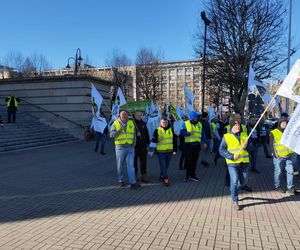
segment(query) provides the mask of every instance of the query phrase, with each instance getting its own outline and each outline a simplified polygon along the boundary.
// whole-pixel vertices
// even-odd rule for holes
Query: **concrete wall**
[[[20,111],[28,112],[37,117],[43,122],[57,128],[66,128],[70,133],[79,138],[83,138],[84,133],[84,129],[74,123],[84,126],[90,126],[92,116],[91,109],[91,99],[90,95],[91,91],[91,83],[93,83],[104,99],[102,106],[102,108],[106,114],[110,115],[109,108],[103,104],[105,103],[110,107],[110,82],[97,78],[84,75],[79,75],[75,76],[63,76],[36,78],[16,79],[6,79],[0,80],[0,106],[2,111],[6,109],[5,104],[5,98],[10,95],[14,95],[21,98]],[[2,119],[6,121],[6,115],[2,114]]]

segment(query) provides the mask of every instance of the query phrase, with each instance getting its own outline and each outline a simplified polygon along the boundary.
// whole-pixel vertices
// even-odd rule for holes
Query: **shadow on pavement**
[[[170,170],[171,187],[165,187],[158,181],[159,169],[156,157],[148,158],[148,174],[152,183],[143,185],[140,190],[132,190],[128,187],[122,188],[118,187],[116,181],[116,172],[114,150],[111,140],[106,149],[106,156],[94,152],[94,142],[79,142],[51,147],[11,153],[1,154],[0,179],[0,222],[6,222],[24,220],[75,213],[117,208],[125,208],[131,206],[139,206],[170,202],[187,201],[193,199],[202,199],[216,197],[229,197],[229,190],[224,185],[225,170],[220,159],[217,167],[212,164],[208,169],[198,164],[198,175],[200,182],[183,183],[185,172],[178,169],[179,156],[173,157]],[[252,174],[251,183],[254,190],[253,197],[256,192],[263,193],[272,191],[273,185],[272,161],[259,155],[259,166],[260,174]],[[254,202],[242,206],[245,208],[261,204],[299,201],[299,196],[275,199],[248,197],[243,199]]]

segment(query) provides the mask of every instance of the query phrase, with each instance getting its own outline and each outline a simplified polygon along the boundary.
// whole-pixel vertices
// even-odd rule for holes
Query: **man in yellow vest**
[[[282,136],[283,132],[287,125],[287,121],[281,118],[278,122],[278,127],[270,132],[270,143],[272,151],[273,160],[274,166],[274,180],[275,190],[281,193],[285,193],[285,191],[280,185],[281,167],[284,166],[286,171],[287,185],[287,192],[292,195],[296,194],[295,193],[295,190],[293,184],[293,167],[292,160],[293,154],[294,152],[285,146],[281,144],[280,143]]]
[[[206,139],[206,135],[205,131],[202,127],[202,123],[199,120],[198,115],[196,112],[192,111],[190,113],[190,119],[186,121],[185,122],[182,126],[182,129],[180,133],[184,138],[186,148],[186,152],[185,165],[186,173],[185,182],[194,181],[199,181],[198,177],[196,175],[196,168],[199,155],[201,147],[201,142],[202,142],[205,149],[207,148]]]
[[[128,119],[128,115],[127,111],[123,110],[120,113],[119,118],[113,122],[110,132],[110,136],[115,139],[115,145],[117,168],[117,178],[121,187],[127,186],[125,182],[124,177],[125,168],[127,167],[127,172],[130,184],[132,189],[138,189],[140,186],[140,184],[136,182],[135,176],[134,163],[134,150],[136,138],[135,131],[135,127],[133,121]]]
[[[247,134],[241,131],[241,124],[235,120],[231,120],[230,123],[230,130],[224,136],[221,142],[219,149],[221,156],[225,158],[228,169],[230,176],[230,186],[231,196],[233,204],[233,209],[240,210],[240,206],[238,204],[238,184],[245,189],[245,188],[250,189],[247,185],[249,168],[249,154],[247,150],[247,144],[246,140],[247,138]]]
[[[6,101],[7,111],[7,122],[10,123],[11,123],[11,117],[14,124],[16,120],[16,114],[17,110],[20,100],[20,99],[14,96],[9,96],[4,100]]]

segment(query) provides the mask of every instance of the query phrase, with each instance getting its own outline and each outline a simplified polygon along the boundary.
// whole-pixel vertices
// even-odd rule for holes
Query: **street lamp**
[[[69,63],[70,59],[71,59],[75,61],[75,64],[74,75],[77,75],[78,71],[78,67],[82,64],[81,63],[83,60],[81,56],[81,50],[78,48],[76,51],[75,59],[74,57],[69,57],[68,59],[68,63],[66,67],[66,68],[70,69],[71,67]]]
[[[203,64],[202,81],[202,113],[204,112],[204,108],[205,90],[205,77],[206,59],[206,39],[207,27],[210,23],[210,21],[206,16],[205,12],[203,10],[201,13],[201,17],[204,22],[205,27],[204,36],[204,40],[203,57]]]

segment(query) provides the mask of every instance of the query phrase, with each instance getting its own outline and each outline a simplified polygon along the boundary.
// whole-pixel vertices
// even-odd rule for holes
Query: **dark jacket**
[[[173,152],[177,152],[177,136],[174,132],[174,130],[172,127],[173,139]],[[154,143],[158,143],[158,129],[156,129],[153,134],[152,140],[150,140]],[[164,129],[164,130],[168,130],[171,126],[169,125],[165,128]]]
[[[139,120],[133,120],[135,121],[136,129],[136,147],[142,147],[144,148],[148,146],[150,142],[150,140],[148,130],[146,124],[142,120],[138,121]],[[138,136],[138,131],[141,135],[142,136]]]
[[[257,126],[255,130],[255,132],[254,130],[250,138],[250,139],[253,144],[253,145],[257,145],[260,141],[260,133],[259,126]],[[247,124],[247,134],[249,135],[252,130],[254,126],[255,125]]]
[[[206,131],[205,132],[206,138],[208,140],[212,139],[211,128],[210,124],[209,123],[209,122],[204,119],[200,119],[200,121],[202,125],[202,130]]]

